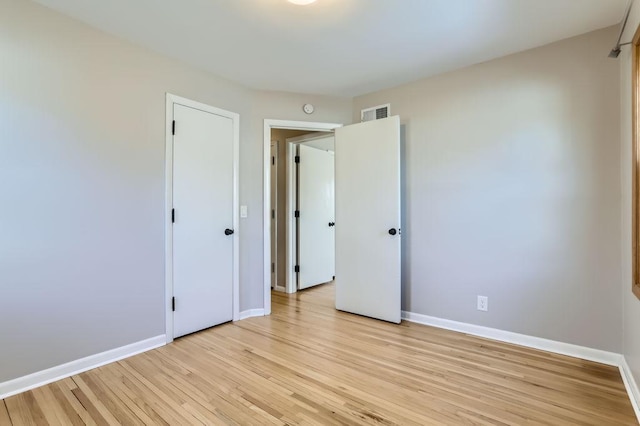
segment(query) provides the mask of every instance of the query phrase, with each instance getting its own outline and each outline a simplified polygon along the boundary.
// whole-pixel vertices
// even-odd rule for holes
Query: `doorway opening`
[[[288,292],[287,280],[287,235],[290,231],[287,226],[291,220],[288,214],[289,192],[290,181],[289,176],[292,171],[291,166],[287,164],[289,151],[288,142],[290,138],[298,137],[310,133],[305,130],[297,130],[273,128],[271,132],[271,156],[270,169],[271,183],[270,198],[271,210],[270,223],[271,229],[270,233],[271,241],[271,289],[277,291]]]
[[[268,316],[271,312],[271,290],[294,294],[299,289],[300,253],[299,248],[303,248],[305,239],[300,240],[299,225],[306,226],[306,222],[300,223],[300,199],[298,191],[299,178],[296,158],[300,158],[300,146],[304,146],[303,151],[309,149],[312,154],[331,155],[329,151],[333,151],[333,130],[342,124],[300,122],[277,120],[265,120],[264,137],[265,158],[264,177],[265,186],[264,191],[265,200],[264,223],[265,259],[264,268],[264,313]],[[334,258],[334,253],[327,253],[319,269],[327,270],[326,258]],[[334,222],[332,216],[326,219],[325,230],[331,231],[330,222]],[[306,284],[318,279],[312,275]],[[303,255],[313,255],[307,250]],[[306,272],[312,272],[314,268],[309,268]],[[307,181],[315,182],[307,176]],[[314,231],[311,227],[306,233]],[[304,201],[310,201],[308,196]],[[333,177],[333,170],[329,171]]]
[[[272,290],[290,293],[333,281],[335,274],[335,230],[334,139],[334,132],[311,132],[296,130],[272,129],[271,138],[271,286]]]

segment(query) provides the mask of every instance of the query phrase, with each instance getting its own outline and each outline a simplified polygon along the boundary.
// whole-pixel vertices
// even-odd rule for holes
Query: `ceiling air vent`
[[[389,117],[390,113],[390,104],[384,104],[386,105],[381,105],[374,107],[361,110],[361,121],[363,122],[381,119]]]

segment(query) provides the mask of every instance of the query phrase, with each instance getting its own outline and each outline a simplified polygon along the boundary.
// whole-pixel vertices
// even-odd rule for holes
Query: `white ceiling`
[[[477,63],[619,23],[622,19],[627,0],[319,0],[310,6],[296,6],[284,0],[35,0],[40,3],[105,31],[255,89],[347,96],[355,96]]]

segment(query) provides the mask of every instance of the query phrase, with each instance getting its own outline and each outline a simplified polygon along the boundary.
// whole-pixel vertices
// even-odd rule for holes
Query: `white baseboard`
[[[640,390],[631,370],[624,356],[621,356],[620,364],[619,367],[622,378],[626,389],[637,417],[640,423]]]
[[[402,311],[402,318],[408,321],[450,330],[518,345],[583,359],[609,365],[619,367],[621,356],[620,354],[542,338],[497,329],[465,323],[423,315],[405,311]]]
[[[160,335],[155,337],[110,350],[73,361],[28,375],[0,383],[0,400],[38,387],[90,370],[167,344],[165,335]]]
[[[640,421],[640,390],[629,366],[624,356],[620,354],[547,339],[486,327],[423,315],[410,312],[402,311],[402,319],[412,322],[495,340],[578,358],[618,367],[627,392],[639,423]]]
[[[264,311],[265,310],[261,308],[259,309],[251,309],[240,312],[240,320],[242,320],[253,317],[263,316],[265,315]]]

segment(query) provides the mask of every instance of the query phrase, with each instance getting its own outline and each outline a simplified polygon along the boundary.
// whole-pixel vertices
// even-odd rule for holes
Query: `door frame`
[[[270,235],[275,235],[275,250],[272,251],[275,253],[275,260],[272,256],[271,262],[273,270],[271,276],[275,278],[276,284],[273,283],[273,289],[280,291],[286,291],[285,286],[279,286],[278,283],[281,279],[278,273],[278,265],[279,259],[278,252],[280,248],[278,245],[278,237],[279,228],[278,224],[279,208],[277,203],[271,210],[273,211],[272,223],[275,227]],[[275,199],[279,199],[279,190],[277,182],[279,173],[279,168],[281,167],[279,159],[280,142],[276,140],[271,140],[271,153],[273,164],[269,167],[274,168],[275,166],[276,186],[271,188],[270,199],[273,199],[273,192],[275,192]],[[272,237],[271,243],[274,242]]]
[[[232,285],[233,303],[233,321],[239,320],[239,209],[238,182],[239,148],[239,114],[181,97],[167,92],[166,96],[165,161],[165,328],[166,342],[171,343],[174,339],[174,327],[172,301],[174,285],[173,280],[173,234],[172,230],[173,188],[173,121],[174,117],[173,110],[174,103],[231,119],[233,124],[233,190],[232,225],[235,232],[232,236],[233,240],[233,281]]]
[[[265,119],[263,131],[263,305],[264,315],[270,315],[271,311],[271,274],[270,270],[271,266],[271,237],[270,220],[271,200],[270,193],[271,189],[270,174],[270,155],[271,129],[303,130],[311,132],[318,131],[328,132],[344,125],[340,123],[312,122],[287,120]],[[287,280],[285,287],[289,288],[290,284],[290,273],[284,273]]]
[[[294,144],[287,139],[285,143],[286,145],[287,178],[286,221],[286,240],[287,244],[286,251],[285,269],[286,269],[285,291],[289,294],[297,292],[298,285],[297,274],[294,269],[296,264],[298,264],[297,254],[298,246],[298,224],[295,215],[298,199],[298,168],[296,167],[295,158],[298,154],[298,144]]]

